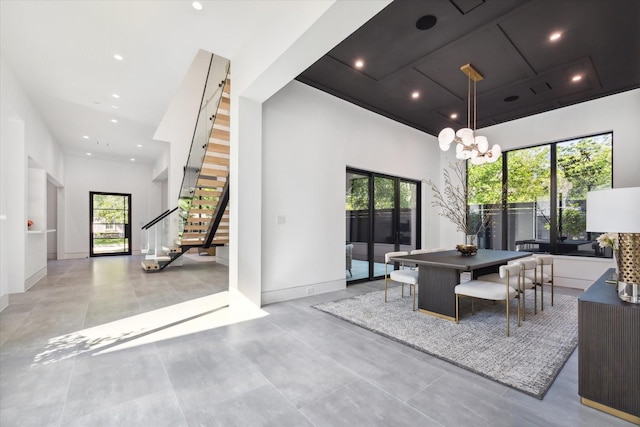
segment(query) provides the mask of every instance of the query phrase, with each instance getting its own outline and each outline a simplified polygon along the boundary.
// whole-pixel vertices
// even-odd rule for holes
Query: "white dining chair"
[[[410,295],[413,294],[413,309],[415,312],[415,303],[416,287],[418,283],[418,271],[409,267],[404,265],[404,263],[400,263],[400,269],[398,270],[393,269],[394,262],[390,259],[392,258],[402,256],[409,255],[409,251],[398,251],[394,252],[385,253],[385,286],[384,301],[387,302],[387,295],[388,281],[390,280],[401,284],[401,297],[404,298],[404,285],[408,284],[410,288]],[[392,265],[392,269],[389,273],[388,266],[390,262]]]
[[[510,265],[504,265],[500,266],[498,275],[504,280],[502,284],[491,281],[473,280],[463,283],[457,285],[454,289],[456,297],[456,323],[459,323],[459,297],[462,296],[470,297],[472,301],[472,315],[474,311],[473,298],[497,301],[504,301],[506,306],[506,335],[510,336],[509,305],[509,300],[517,296],[518,282],[521,277],[521,267],[518,263]],[[520,327],[520,305],[518,302],[518,321],[517,323]],[[513,279],[515,279],[516,287],[511,285]]]

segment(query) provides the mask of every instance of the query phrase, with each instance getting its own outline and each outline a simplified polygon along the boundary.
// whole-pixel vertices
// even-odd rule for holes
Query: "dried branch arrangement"
[[[446,218],[456,225],[458,231],[462,232],[467,236],[474,236],[486,229],[491,219],[490,215],[483,216],[479,221],[471,221],[467,205],[468,191],[465,181],[466,170],[464,166],[466,162],[460,161],[461,162],[449,163],[449,168],[443,168],[444,182],[444,189],[442,192],[430,179],[426,183],[431,187],[434,197],[432,206],[440,209],[440,215]]]

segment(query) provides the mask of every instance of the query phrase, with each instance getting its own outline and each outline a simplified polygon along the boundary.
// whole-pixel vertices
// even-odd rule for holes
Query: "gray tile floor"
[[[345,290],[263,307],[269,316],[156,341],[145,329],[144,313],[189,301],[227,289],[227,268],[216,264],[185,261],[185,266],[147,275],[140,268],[140,257],[106,257],[92,259],[49,262],[49,275],[24,294],[11,295],[9,307],[0,313],[0,424],[4,426],[439,426],[621,426],[631,424],[581,405],[577,393],[577,351],[572,356],[542,402],[309,307],[314,304],[383,288],[381,282],[354,285]],[[107,325],[123,323],[120,319],[130,320],[131,335],[101,330]],[[91,337],[78,338],[78,331],[94,331]],[[163,326],[151,332],[162,333]],[[141,344],[139,338],[150,338]]]

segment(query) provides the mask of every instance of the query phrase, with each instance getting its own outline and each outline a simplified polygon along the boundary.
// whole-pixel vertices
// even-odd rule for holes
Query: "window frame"
[[[501,230],[501,248],[509,248],[509,222],[508,199],[507,191],[504,191],[508,186],[509,175],[508,164],[509,153],[512,152],[539,147],[549,146],[550,152],[550,179],[549,186],[550,196],[549,200],[550,206],[550,230],[549,254],[588,258],[589,256],[582,254],[558,253],[558,189],[557,185],[558,161],[558,154],[557,149],[558,145],[568,142],[609,135],[611,136],[611,188],[614,188],[614,131],[610,130],[543,143],[514,148],[503,152],[501,162],[502,175],[501,179],[502,191],[502,198],[500,202]],[[467,161],[466,176],[466,185],[469,186],[469,169],[470,161]],[[611,254],[606,254],[603,256],[592,256],[598,258],[611,258]],[[482,167],[481,164],[475,167]],[[469,206],[469,199],[466,204]]]

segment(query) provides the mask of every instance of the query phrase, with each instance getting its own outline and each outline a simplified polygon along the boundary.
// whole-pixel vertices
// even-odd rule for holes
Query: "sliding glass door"
[[[384,253],[400,250],[408,251],[419,247],[420,223],[419,182],[360,170],[348,169],[346,175],[346,277],[349,282],[354,281],[370,280],[384,276]]]

